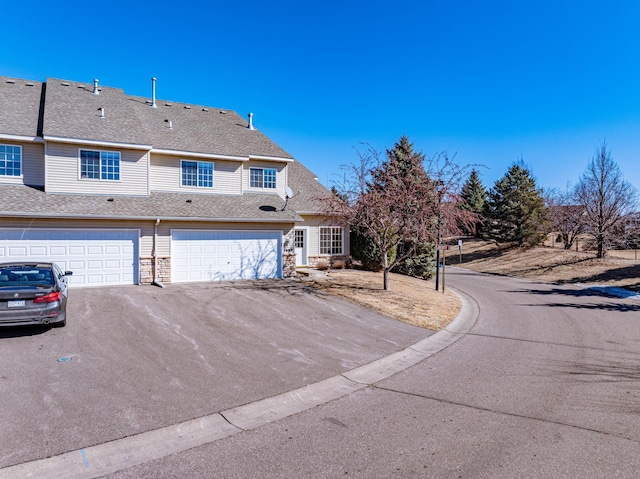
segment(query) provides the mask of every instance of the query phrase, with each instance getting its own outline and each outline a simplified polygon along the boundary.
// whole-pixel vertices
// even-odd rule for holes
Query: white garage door
[[[0,229],[0,261],[44,261],[57,263],[61,269],[73,271],[70,281],[71,286],[138,284],[138,252],[139,230],[120,230],[40,229]]]
[[[282,231],[220,231],[172,230],[172,253],[171,260],[172,282],[218,281],[244,279],[264,279],[281,277],[281,247]]]

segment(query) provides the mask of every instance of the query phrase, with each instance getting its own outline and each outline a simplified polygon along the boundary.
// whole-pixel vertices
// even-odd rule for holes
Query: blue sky
[[[443,150],[456,153],[459,164],[481,164],[482,181],[488,188],[522,157],[542,187],[562,187],[576,182],[603,139],[607,139],[612,155],[630,182],[640,189],[640,0],[434,1],[323,0],[293,1],[164,1],[54,2],[37,0],[29,2],[7,2],[2,8],[3,40],[0,45],[0,74],[41,81],[49,77],[88,82],[97,77],[102,85],[118,87],[133,95],[150,95],[150,77],[157,76],[157,98],[231,109],[243,115],[253,111],[255,126],[317,174],[326,186],[339,177],[341,165],[357,161],[355,149],[367,143],[379,150],[389,147],[405,132],[427,156]]]

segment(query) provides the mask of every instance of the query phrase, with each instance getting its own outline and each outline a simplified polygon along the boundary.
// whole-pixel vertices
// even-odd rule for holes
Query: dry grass
[[[341,271],[331,271],[326,279],[305,279],[306,283],[320,290],[343,298],[379,313],[416,326],[434,330],[442,329],[457,316],[461,307],[460,298],[448,289],[444,293],[435,291],[434,281],[426,281],[397,274],[390,274],[390,291],[384,291],[382,273],[377,273],[354,270],[343,270]]]
[[[476,240],[466,240],[463,247],[463,268],[481,272],[512,276],[525,277],[553,283],[574,283],[597,284],[620,287],[640,292],[640,261],[618,257],[625,253],[611,252],[606,259],[597,259],[593,253],[585,252],[568,251],[558,247],[517,248],[497,245],[491,242]]]

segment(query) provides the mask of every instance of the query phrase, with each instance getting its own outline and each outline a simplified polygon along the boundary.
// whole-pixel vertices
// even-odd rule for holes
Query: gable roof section
[[[43,125],[43,132],[45,139],[60,139],[136,145],[143,146],[150,150],[151,146],[147,134],[130,103],[122,90],[114,88],[100,88],[99,94],[93,94],[93,85],[48,78],[46,86],[45,103]],[[104,108],[104,118],[101,117],[100,108]]]
[[[293,193],[293,197],[289,201],[288,206],[300,214],[317,214],[322,212],[322,199],[330,196],[331,192],[324,187],[313,173],[304,166],[298,162],[290,163],[288,168],[289,172],[288,174],[289,184]]]
[[[234,111],[188,104],[158,100],[154,109],[147,98],[126,95],[122,89],[100,86],[98,95],[93,93],[93,85],[57,79],[47,79],[43,131],[45,139],[55,139],[67,141],[78,140],[122,144],[183,154],[189,152],[214,156],[248,158],[253,156],[287,160],[293,160],[292,156],[270,140],[257,129],[251,130],[247,129],[247,121]],[[104,117],[101,117],[100,108],[104,108]]]
[[[234,111],[160,100],[156,101],[157,108],[152,108],[145,98],[137,97],[127,97],[135,110],[136,114],[147,133],[148,138],[154,149],[248,158],[252,156],[292,159],[292,156],[269,139],[257,129],[251,130],[247,128],[248,121]],[[169,129],[169,120],[173,126]]]
[[[43,83],[5,77],[0,77],[0,138],[19,137],[27,141],[31,141],[40,135],[39,128],[40,106],[43,90]]]

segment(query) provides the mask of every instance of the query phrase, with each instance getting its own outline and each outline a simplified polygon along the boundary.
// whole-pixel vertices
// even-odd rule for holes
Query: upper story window
[[[192,161],[182,160],[181,163],[181,185],[184,186],[211,188],[213,187],[213,163],[209,162]]]
[[[274,168],[250,168],[250,188],[261,188],[276,189],[276,184],[277,170]]]
[[[4,145],[0,145],[0,176],[11,176],[18,177],[22,175],[21,164],[21,146]]]
[[[90,179],[116,181],[120,180],[120,152],[89,150],[80,150],[80,179]]]
[[[320,227],[320,254],[337,255],[343,254],[343,229],[340,227]]]

